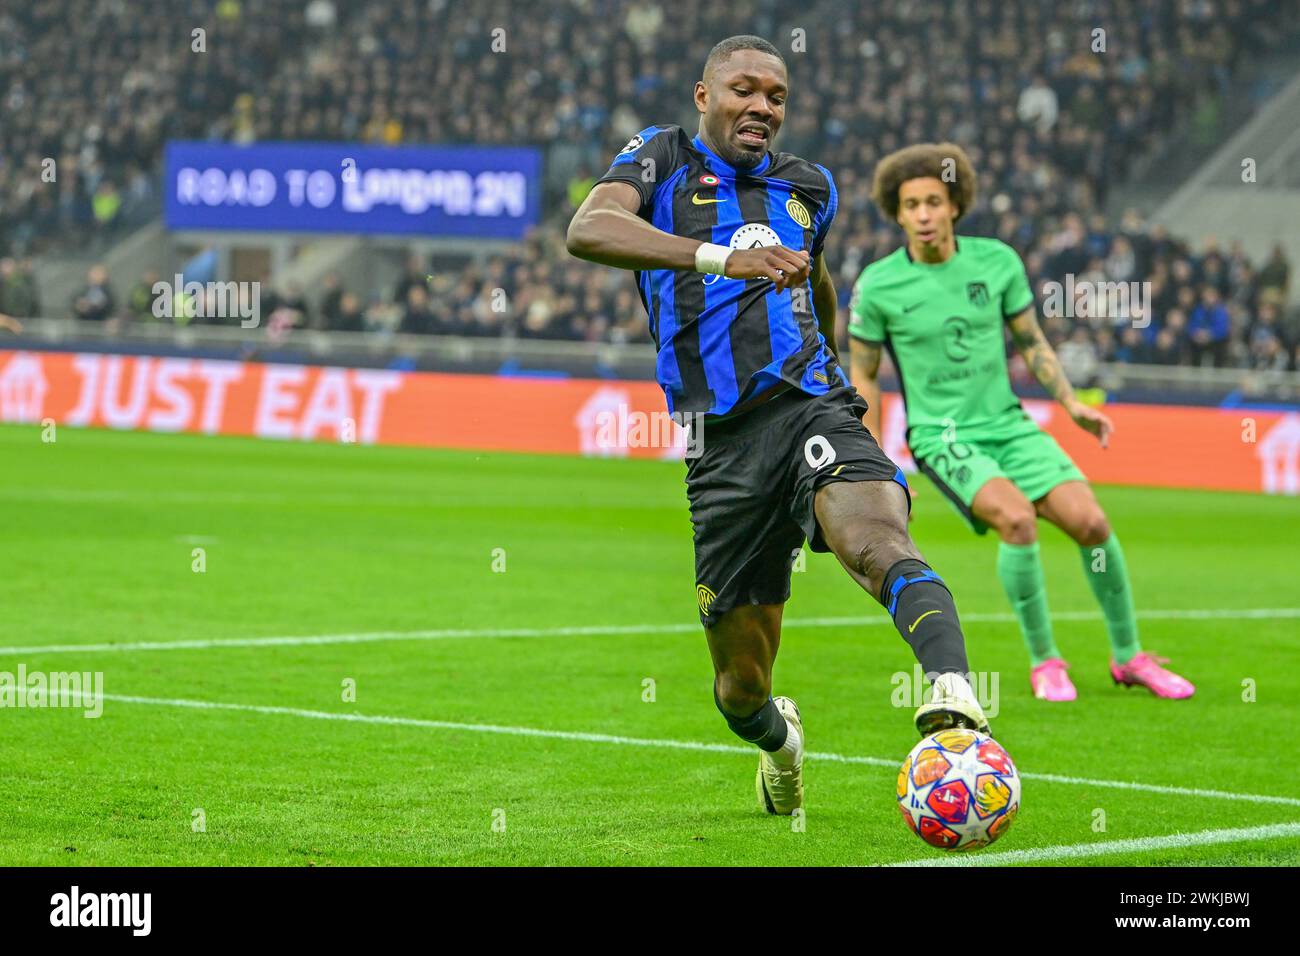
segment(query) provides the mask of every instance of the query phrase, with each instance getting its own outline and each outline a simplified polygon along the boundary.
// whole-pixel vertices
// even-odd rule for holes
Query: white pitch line
[[[279,706],[245,704],[196,700],[156,698],[130,695],[103,694],[103,699],[116,702],[210,710],[223,710],[370,724],[406,726],[430,729],[459,730],[506,735],[536,737],[586,742],[730,753],[754,754],[754,747],[686,741],[645,739],[598,733],[562,731],[516,726],[472,723],[394,716],[331,712]]]
[[[470,723],[417,718],[320,711],[288,707],[125,695],[103,694],[103,700],[149,705],[209,710],[221,710],[358,723],[454,730],[632,746],[738,754],[752,757],[755,753],[754,747],[677,740],[639,738],[597,733],[565,731],[516,726]],[[1240,802],[1283,805],[1300,807],[1300,798],[1282,796],[1251,794],[1123,781],[1095,779],[1023,771],[1020,775],[1023,779],[1072,785],[1120,789],[1183,796],[1224,799]],[[812,760],[881,767],[896,771],[900,761],[877,757],[846,755],[824,752],[809,752],[806,756]]]
[[[1300,823],[1282,823],[1245,828],[1208,830],[1159,836],[1046,847],[995,853],[957,854],[886,864],[893,867],[971,867],[1025,863],[1039,863],[1135,851],[1146,853],[1159,850],[1247,841],[1300,837]]]
[[[660,624],[566,626],[550,628],[527,628],[440,629],[218,639],[11,646],[0,646],[0,656],[109,652],[116,653],[184,650],[371,643],[389,641],[425,641],[451,639],[533,638],[684,633],[698,634],[702,628],[696,623],[673,622]],[[1300,608],[1244,608],[1240,609],[1176,609],[1140,611],[1137,616],[1143,620],[1300,619]],[[819,628],[893,625],[887,616],[877,616],[792,618],[782,622],[785,628]],[[969,623],[1013,623],[1018,620],[1013,614],[1004,612],[985,613],[973,612],[960,615],[963,621]],[[1054,612],[1053,619],[1060,621],[1099,621],[1104,618],[1096,611]]]
[[[1300,798],[1282,796],[1249,794],[1201,788],[1194,788],[1126,781],[1089,778],[1038,772],[1019,772],[1022,779],[1078,786],[1128,790],[1171,795],[1287,805],[1300,807]],[[843,756],[831,753],[811,753],[807,755],[823,760],[860,763],[897,768],[900,762],[876,758]]]

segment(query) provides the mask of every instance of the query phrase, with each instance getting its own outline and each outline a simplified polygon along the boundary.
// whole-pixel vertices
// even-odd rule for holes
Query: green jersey
[[[854,286],[849,333],[860,340],[883,345],[888,351],[898,372],[906,408],[909,444],[948,428],[969,439],[1000,437],[1034,427],[1010,387],[1003,328],[1005,321],[1023,312],[1035,301],[1018,253],[998,239],[957,236],[955,253],[945,262],[933,265],[913,261],[905,246],[866,267]]]

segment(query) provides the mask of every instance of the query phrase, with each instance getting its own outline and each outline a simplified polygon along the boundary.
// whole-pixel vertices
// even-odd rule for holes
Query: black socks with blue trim
[[[714,690],[715,704],[724,717],[731,730],[743,740],[755,744],[761,749],[770,753],[780,750],[785,743],[790,727],[770,696],[761,708],[753,714],[741,719],[730,714],[722,707],[715,683]]]
[[[894,564],[886,573],[882,583],[880,598],[902,636],[912,648],[926,675],[934,675],[953,672],[965,675],[969,670],[963,635],[952,595],[940,577],[922,561],[915,559],[904,559]]]

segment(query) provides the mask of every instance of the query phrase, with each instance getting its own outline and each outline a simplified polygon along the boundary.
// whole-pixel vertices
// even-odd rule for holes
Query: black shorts
[[[686,483],[694,535],[697,602],[703,624],[710,628],[723,613],[737,606],[784,603],[790,596],[791,570],[806,538],[814,551],[828,552],[815,519],[814,499],[817,489],[833,481],[894,480],[908,491],[902,472],[885,454],[860,420],[868,405],[855,389],[845,386],[816,397],[794,389],[730,421],[703,424],[699,457],[688,458]]]

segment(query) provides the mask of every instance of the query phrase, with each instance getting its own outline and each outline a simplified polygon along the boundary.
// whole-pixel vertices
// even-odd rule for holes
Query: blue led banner
[[[165,220],[170,229],[214,229],[407,235],[519,239],[538,219],[541,164],[539,150],[523,147],[393,147],[339,143],[260,143],[246,146],[201,142],[169,142],[165,152]]]

